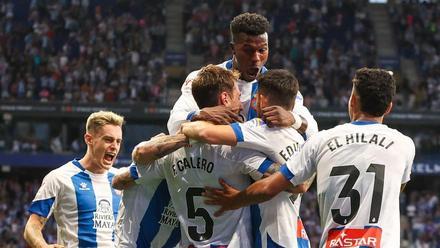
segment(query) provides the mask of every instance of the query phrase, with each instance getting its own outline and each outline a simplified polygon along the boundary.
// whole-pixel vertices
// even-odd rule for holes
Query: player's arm
[[[182,124],[181,132],[187,136],[188,138],[211,144],[221,144],[233,146],[237,145],[237,139],[235,133],[230,125],[214,125],[208,122],[202,121],[198,121],[194,122],[190,122]]]
[[[401,184],[401,188],[400,192],[403,192],[406,186],[406,183],[402,183],[404,184]]]
[[[47,218],[40,216],[36,214],[32,213],[29,218],[26,224],[24,231],[24,238],[28,245],[33,248],[39,248],[48,247],[59,248],[64,247],[64,246],[56,244],[48,245],[43,236],[42,231],[47,221]]]
[[[278,172],[270,176],[262,179],[254,183],[244,190],[243,191],[239,191],[231,187],[222,179],[219,181],[223,188],[221,189],[206,187],[203,195],[205,196],[205,203],[209,205],[220,205],[220,209],[216,211],[215,216],[220,216],[225,211],[237,209],[242,207],[267,201],[271,199],[279,193],[287,189],[292,183],[279,172]]]
[[[286,190],[288,192],[294,194],[298,194],[307,192],[313,182],[315,175],[314,175],[308,179],[308,180],[301,184],[297,185],[290,184]],[[266,171],[263,175],[263,177],[268,177],[280,171],[281,165],[277,163],[273,163]]]
[[[132,153],[132,159],[135,164],[140,165],[146,165],[184,146],[188,145],[188,138],[183,134],[178,134],[174,135],[164,135],[150,139],[149,141],[145,141],[138,144],[134,149]]]
[[[122,190],[127,189],[134,185],[135,185],[135,181],[137,173],[136,168],[136,167],[132,165],[127,168],[128,167],[124,167],[127,169],[121,169],[122,172],[115,175],[112,180],[112,187],[118,190]]]

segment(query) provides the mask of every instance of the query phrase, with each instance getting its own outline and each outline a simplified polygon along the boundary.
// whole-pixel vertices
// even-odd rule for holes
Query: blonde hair
[[[89,133],[94,133],[100,128],[103,126],[108,124],[118,126],[122,126],[124,123],[124,117],[110,111],[99,111],[91,114],[90,115],[87,120],[86,125],[86,132]]]

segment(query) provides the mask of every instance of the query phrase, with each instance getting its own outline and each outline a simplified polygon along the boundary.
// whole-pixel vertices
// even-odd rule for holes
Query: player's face
[[[232,48],[234,57],[233,66],[240,71],[240,78],[247,81],[254,81],[261,69],[267,61],[269,52],[268,45],[268,38],[267,33],[260,35],[256,36],[248,35],[243,33],[239,33],[236,41],[232,44]]]
[[[94,166],[96,166],[98,171],[102,172],[105,170],[109,170],[113,165],[119,152],[122,139],[122,127],[115,125],[110,125],[108,124],[97,130],[96,133],[90,134],[92,136],[91,140],[90,149],[92,156]]]
[[[237,114],[239,114],[243,107],[242,108],[242,104],[240,100],[241,93],[236,83],[234,83],[234,87],[232,93],[232,95],[230,95],[230,100],[227,107],[231,107],[234,111],[235,110]]]

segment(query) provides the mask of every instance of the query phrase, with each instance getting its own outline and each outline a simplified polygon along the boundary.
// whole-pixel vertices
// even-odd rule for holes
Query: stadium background
[[[272,25],[269,35],[270,53],[267,68],[285,68],[295,73],[299,80],[304,101],[318,122],[321,130],[349,120],[345,110],[355,69],[366,66],[392,69],[398,81],[398,89],[393,112],[384,122],[412,137],[417,150],[412,179],[400,199],[402,247],[440,247],[440,210],[439,206],[440,142],[440,7],[437,1],[390,1],[386,4],[371,4],[366,1],[330,0],[326,1],[198,0],[132,0],[2,0],[0,7],[0,247],[26,247],[22,238],[22,230],[28,216],[26,210],[41,182],[42,178],[49,170],[83,154],[85,149],[82,139],[85,119],[90,112],[102,109],[112,110],[125,116],[124,140],[117,166],[128,166],[130,152],[135,144],[160,132],[165,132],[170,108],[180,94],[180,87],[187,73],[207,63],[218,63],[230,58],[228,24],[235,15],[246,11],[260,13],[267,17]],[[306,193],[302,205],[302,216],[313,247],[318,245],[320,230],[315,194]],[[44,230],[48,241],[56,240],[56,229],[51,221]]]

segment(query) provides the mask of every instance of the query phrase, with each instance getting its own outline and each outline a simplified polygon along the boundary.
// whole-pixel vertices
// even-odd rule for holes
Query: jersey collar
[[[72,163],[77,167],[83,171],[85,170],[81,164],[77,159],[73,159],[75,160],[72,160]]]
[[[368,125],[375,124],[379,124],[378,122],[372,121],[368,121],[358,120],[360,121],[355,121],[351,122],[351,124],[356,125]]]

